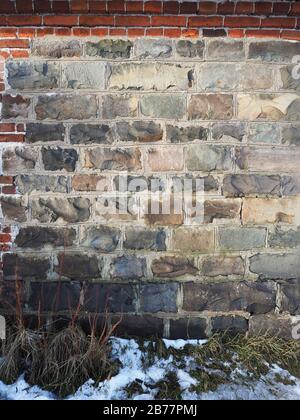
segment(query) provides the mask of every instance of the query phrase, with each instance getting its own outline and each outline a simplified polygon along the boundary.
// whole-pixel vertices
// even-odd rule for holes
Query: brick
[[[234,16],[230,17],[226,16],[224,22],[224,27],[237,28],[260,27],[260,22],[261,22],[260,18],[254,17],[250,17]]]
[[[42,148],[42,159],[45,170],[52,171],[60,171],[64,170],[68,172],[74,172],[75,170],[78,159],[78,154],[76,150],[72,149],[63,149],[59,147],[54,148]]]
[[[11,241],[11,236],[10,234],[0,233],[0,241],[2,244],[6,243],[10,243]]]
[[[19,194],[24,194],[36,192],[43,192],[64,193],[68,193],[68,178],[64,176],[39,175],[38,175],[17,175],[15,178],[15,185],[17,186]]]
[[[95,16],[87,15],[83,15],[79,17],[79,25],[82,26],[87,26],[91,27],[96,26],[114,26],[114,17],[112,16]]]
[[[47,39],[49,38],[43,39],[38,38],[32,40],[32,45],[31,49],[32,55],[37,56],[53,58],[57,58],[68,57],[68,58],[75,57],[80,57],[82,50],[80,42],[77,40],[69,40]]]
[[[28,255],[8,254],[3,255],[3,272],[5,280],[15,280],[17,275],[18,280],[41,280],[47,278],[47,274],[50,269],[50,262],[48,257]]]
[[[151,269],[155,278],[179,278],[185,276],[194,276],[198,273],[198,269],[196,268],[192,259],[182,257],[171,256],[167,256],[156,259],[152,262]]]
[[[299,213],[300,199],[296,197],[294,198],[270,199],[265,199],[261,198],[257,199],[251,198],[244,199],[243,214],[243,223],[247,224],[252,223],[250,224],[280,223],[300,225],[300,218]]]
[[[188,20],[188,26],[191,27],[197,27],[201,28],[210,27],[218,27],[223,26],[223,17],[219,16],[199,16],[195,17],[189,17]],[[177,25],[180,26],[185,26],[183,25]]]
[[[136,312],[136,292],[134,286],[129,284],[90,284],[85,293],[85,309],[90,312],[99,313],[109,312],[112,313],[121,313]]]
[[[276,196],[281,196],[281,180],[280,176],[274,175],[273,176],[261,175],[235,174],[237,175],[229,175],[224,178],[223,189],[223,194],[227,197],[234,197],[255,196],[259,195]]]
[[[124,249],[137,250],[162,251],[166,251],[166,234],[163,229],[153,230],[146,229],[142,228],[126,228],[125,234]]]
[[[101,274],[103,266],[103,262],[101,258],[95,256],[80,254],[59,253],[57,261],[54,267],[54,270],[61,280],[67,279],[68,280],[75,280],[79,281],[97,279],[101,279]]]
[[[59,80],[59,68],[57,64],[53,63],[49,63],[25,62],[26,61],[21,62],[11,61],[6,64],[7,74],[7,81],[11,88],[20,90],[27,89],[49,89],[58,88]]]
[[[80,242],[80,246],[83,247],[88,248],[99,251],[104,253],[111,252],[115,251],[119,243],[121,235],[121,231],[118,229],[106,226],[93,226],[84,228],[82,234],[82,238]]]
[[[72,63],[63,64],[62,69],[62,88],[79,89],[87,89],[89,88],[101,90],[105,90],[106,89],[108,74],[108,69],[106,64],[101,62],[95,63],[91,63],[87,62],[83,63],[78,62],[76,63],[72,62]]]
[[[24,140],[24,136],[20,134],[13,134],[10,133],[6,134],[0,134],[0,143],[6,143],[17,142],[22,143]]]
[[[250,258],[250,271],[253,273],[258,275],[260,279],[283,280],[290,279],[294,279],[298,277],[299,273],[300,265],[299,256],[296,252],[295,254],[284,254],[280,255],[276,254],[258,254]]]
[[[240,257],[231,257],[217,256],[215,257],[207,257],[203,260],[201,273],[205,276],[209,277],[228,276],[244,276],[245,272],[245,264],[244,260]]]
[[[254,5],[254,13],[260,15],[268,15],[272,13],[273,6],[275,6],[270,2],[268,2],[264,1],[266,2],[262,2],[256,3]]]
[[[139,149],[121,149],[95,148],[86,151],[85,156],[85,168],[91,168],[105,170],[123,170],[132,171],[141,169],[141,153]]]
[[[102,117],[105,119],[114,119],[118,117],[137,117],[138,113],[138,97],[128,94],[121,94],[119,95],[107,95],[103,96],[102,101]]]
[[[34,3],[34,12],[37,13],[48,13],[52,11],[52,5],[50,1],[51,0],[35,0]]]
[[[39,249],[43,247],[47,246],[47,248],[66,247],[73,245],[75,243],[76,235],[76,230],[73,228],[54,228],[30,226],[21,228],[16,236],[15,243],[18,247],[23,248]]]
[[[40,26],[42,22],[42,16],[34,15],[25,15],[19,14],[17,15],[13,15],[7,16],[7,22],[8,26]]]
[[[186,17],[182,16],[152,16],[151,19],[151,26],[166,27],[186,27]],[[146,26],[150,26],[150,25],[147,24]]]
[[[225,29],[203,29],[203,36],[206,37],[226,37],[227,35],[227,33]]]
[[[257,248],[266,248],[266,243],[267,231],[265,228],[239,227],[220,227],[219,230],[218,241],[219,239],[219,246],[221,250],[226,251],[230,250],[233,251],[244,251],[251,250]]]
[[[145,27],[150,26],[150,22],[151,18],[150,16],[115,16],[115,24],[116,26],[135,27]]]
[[[174,319],[170,319],[170,339],[177,339],[181,338],[188,339],[203,339],[207,338],[206,330],[207,326],[206,318],[190,317],[183,317],[185,318]]]
[[[13,186],[3,186],[2,189],[2,194],[16,194],[16,192],[17,192],[15,187]]]
[[[36,198],[32,199],[32,220],[36,220],[42,223],[48,223],[63,222],[73,223],[84,222],[88,220],[90,216],[90,200],[86,198],[76,197],[78,198],[71,198],[51,197],[49,198]]]
[[[161,312],[173,313],[177,312],[177,297],[179,286],[175,283],[167,283],[163,284],[153,283],[142,285],[140,287],[140,303],[142,312],[154,313]]]
[[[195,2],[191,2],[185,1],[181,3],[180,4],[180,14],[196,14],[198,10],[198,4]]]
[[[26,126],[26,131],[25,140],[27,143],[46,142],[63,142],[65,135],[65,128],[63,124],[51,124],[31,123],[27,123]]]
[[[148,159],[148,164],[152,172],[159,172],[178,171],[182,171],[184,167],[184,156],[183,149],[179,147],[169,147],[167,148],[154,149],[149,150]]]
[[[14,180],[13,177],[9,176],[1,176],[0,174],[0,184],[5,185],[5,184],[8,185],[12,184]]]
[[[17,13],[32,13],[33,11],[33,3],[31,2],[26,1],[22,0],[16,0],[15,3],[16,3],[16,7]]]
[[[71,26],[69,27],[76,26],[78,23],[78,17],[76,16],[58,15],[50,16],[52,15],[48,15],[43,17],[43,24],[46,26],[55,26],[53,27],[61,26],[66,27]]]
[[[214,249],[214,234],[213,230],[209,229],[201,228],[195,228],[181,227],[176,229],[173,233],[172,240],[172,249],[183,252],[196,252],[194,251],[205,253],[212,252]]]
[[[120,0],[113,0],[108,2],[107,3],[108,12],[110,13],[124,13],[125,11],[125,2]]]
[[[270,18],[262,18],[261,21],[261,27],[264,28],[288,28],[292,29],[295,28],[296,23],[296,19],[294,18],[289,18],[285,17],[283,18],[274,17]]]
[[[0,40],[0,48],[17,48],[21,49],[30,47],[29,46],[29,44],[28,40],[18,39],[10,39],[6,38],[2,40]]]
[[[16,119],[21,118],[28,118],[31,101],[29,98],[24,97],[20,95],[15,96],[7,95],[3,95],[2,98],[2,118],[7,119],[12,118]]]
[[[201,145],[191,145],[187,152],[186,159],[186,163],[188,170],[195,171],[211,172],[214,171],[230,171],[232,167],[232,150],[229,146]]]
[[[35,110],[38,120],[52,119],[57,120],[80,119],[89,119],[97,116],[97,100],[95,95],[62,95],[56,94],[52,96],[39,96]]]
[[[117,279],[128,279],[132,280],[146,277],[146,262],[145,258],[138,258],[134,256],[123,256],[114,258],[111,264],[110,271],[112,278]]]
[[[15,13],[15,2],[13,2],[10,0],[3,0],[1,3],[0,8],[0,12],[3,13]]]
[[[170,94],[166,95],[160,94],[158,95],[146,95],[142,96],[140,103],[142,115],[153,118],[164,118],[171,119],[181,118],[184,116],[186,109],[185,97],[181,94]]]

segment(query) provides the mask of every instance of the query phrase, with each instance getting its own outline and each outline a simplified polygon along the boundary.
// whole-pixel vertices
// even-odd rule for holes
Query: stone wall
[[[9,139],[1,145],[1,185],[3,279],[1,283],[1,309],[11,313],[20,299],[25,315],[39,314],[43,317],[60,314],[66,316],[80,308],[80,316],[108,311],[111,322],[123,315],[119,333],[181,337],[204,337],[220,330],[281,333],[290,337],[292,317],[300,314],[300,136],[300,80],[294,77],[293,57],[300,55],[300,43],[281,40],[206,38],[192,40],[159,38],[70,38],[44,37],[31,39],[28,58],[10,58],[5,61],[5,91],[2,96],[2,120],[0,137]],[[147,214],[148,190],[152,179],[161,180],[159,188],[172,196],[172,180],[186,178],[204,180],[204,223],[187,217],[187,208],[180,214]],[[143,187],[139,193],[130,192],[125,212],[120,180],[126,175],[128,181],[138,180]]]

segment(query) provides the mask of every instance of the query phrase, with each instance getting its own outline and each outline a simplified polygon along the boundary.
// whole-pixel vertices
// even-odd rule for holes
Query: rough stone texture
[[[32,310],[37,311],[37,310],[44,311],[54,312],[58,311],[68,311],[72,310],[75,311],[80,301],[80,296],[81,288],[80,283],[76,282],[72,282],[54,283],[45,282],[43,283],[32,283],[31,288],[31,295],[29,301],[29,306]]]
[[[67,177],[63,176],[39,175],[18,175],[15,179],[15,185],[17,186],[18,190],[21,194],[26,194],[36,192],[41,192],[68,193],[68,181]]]
[[[234,124],[230,123],[217,123],[213,125],[212,134],[213,139],[219,141],[231,141],[238,142],[236,141],[242,142],[246,133],[246,131],[245,124],[243,123]]]
[[[282,296],[282,310],[287,312],[291,314],[292,315],[300,315],[300,281],[298,280],[294,280],[294,281],[284,284],[281,286]]]
[[[201,271],[204,276],[212,277],[225,276],[243,276],[245,272],[245,264],[244,260],[240,257],[226,257],[220,256],[222,257],[207,257],[203,260],[202,271]]]
[[[233,168],[232,155],[232,151],[231,147],[226,146],[204,145],[192,145],[188,150],[187,154],[186,163],[188,170],[195,171],[211,172],[214,171],[228,171]]]
[[[141,315],[143,316],[133,315],[125,315],[122,319],[116,330],[117,334],[122,336],[129,337],[127,336],[136,337],[142,337],[149,338],[153,339],[153,337],[163,337],[164,321],[162,318],[158,318],[153,316]],[[113,319],[113,322],[117,322],[120,320],[118,316],[116,319]]]
[[[165,283],[167,284],[149,283],[151,284],[141,285],[140,289],[141,301],[141,310],[146,313],[169,312],[177,312],[177,305],[178,283]]]
[[[248,198],[244,200],[242,219],[244,224],[264,224],[269,223],[271,224],[280,223],[300,225],[300,197],[294,197],[296,198],[285,199],[287,198],[279,199],[267,199],[259,198],[261,199]]]
[[[239,227],[228,227],[224,228],[219,228],[219,245],[222,250],[229,250],[244,251],[253,249],[257,248],[261,248],[265,247],[266,243],[267,230],[265,228]]]
[[[145,258],[138,258],[134,256],[127,256],[123,255],[125,256],[118,257],[113,260],[111,266],[111,274],[112,278],[117,279],[126,279],[133,280],[145,277],[147,273],[146,272],[146,262]]]
[[[105,119],[114,119],[120,117],[138,117],[138,101],[137,97],[127,94],[121,95],[105,95],[102,100],[102,117]]]
[[[246,318],[238,316],[218,316],[213,318],[212,319],[212,333],[218,333],[225,332],[229,334],[235,335],[240,334],[246,334],[248,330],[248,321]]]
[[[117,133],[121,142],[140,142],[142,143],[155,142],[159,141],[163,139],[163,132],[162,125],[158,124],[153,121],[147,122],[149,121],[136,121],[132,123],[126,122],[118,122],[116,125],[117,129]]]
[[[181,118],[184,116],[186,108],[186,103],[184,95],[180,94],[169,94],[167,95],[146,95],[141,98],[140,106],[142,115],[146,117],[155,118],[159,118],[174,119]]]
[[[11,254],[4,254],[3,259],[3,270],[4,280],[42,280],[47,278],[47,274],[50,269],[50,261],[48,257],[44,256],[29,255]]]
[[[191,142],[197,140],[204,140],[204,141],[208,139],[209,131],[207,127],[193,125],[185,126],[167,125],[167,140],[173,143],[186,143]]]
[[[190,317],[186,318],[172,319],[170,321],[170,339],[178,339],[182,338],[191,339],[203,339],[207,338],[206,330],[207,326],[206,319],[202,318]]]
[[[59,148],[42,148],[42,158],[45,169],[50,171],[65,170],[68,172],[75,172],[76,164],[78,160],[78,153],[73,149],[63,149]]]
[[[111,144],[113,141],[113,134],[112,130],[108,125],[104,124],[78,124],[71,127],[70,132],[70,140],[71,144]]]
[[[193,276],[197,274],[198,270],[194,265],[193,261],[189,259],[180,257],[171,256],[167,256],[153,261],[151,269],[155,277],[162,278],[176,278],[188,275]]]
[[[258,254],[250,258],[250,271],[258,275],[262,279],[270,279],[274,280],[287,279],[293,279],[299,277],[300,264],[299,255],[295,253],[293,254]]]
[[[260,123],[258,124],[250,124],[249,133],[249,137],[248,135],[249,142],[253,143],[274,144],[280,144],[280,135],[279,128],[276,124],[266,123]]]
[[[104,90],[107,85],[107,81],[109,74],[109,70],[106,63],[100,62],[86,62],[82,63],[78,62],[72,62],[62,65],[62,87],[72,89],[91,89]]]
[[[84,229],[83,237],[80,243],[81,247],[87,247],[96,250],[100,252],[110,252],[115,251],[119,243],[121,235],[121,231],[118,229],[106,226],[92,226]]]
[[[57,95],[59,94],[51,96],[39,96],[35,110],[38,120],[52,119],[53,120],[61,120],[78,119],[80,120],[94,118],[97,116],[97,103],[96,96],[92,95]]]
[[[60,279],[65,279],[82,281],[85,280],[100,279],[101,277],[102,265],[103,267],[102,259],[96,256],[80,254],[75,254],[59,253],[54,269]]]
[[[270,247],[279,248],[293,248],[300,247],[300,228],[288,229],[290,228],[285,228],[277,226],[274,231],[275,232],[270,233],[268,239],[268,243]]]
[[[4,172],[9,173],[13,173],[13,174],[24,171],[28,170],[32,170],[35,168],[38,156],[38,151],[29,147],[19,147],[19,146],[14,149],[5,149],[2,156],[2,160]]]
[[[136,311],[136,293],[133,285],[113,284],[90,284],[88,287],[84,297],[85,301],[85,309],[89,312],[100,313],[104,313],[107,311],[115,313],[117,312],[121,313],[134,312]]]
[[[74,175],[72,179],[72,188],[76,191],[99,191],[103,192],[108,191],[111,189],[110,182],[109,178],[99,175],[86,175],[82,174],[84,175]]]
[[[208,95],[200,94],[192,95],[188,105],[188,118],[191,120],[201,119],[204,120],[216,119],[225,120],[231,119],[233,115],[233,99],[232,95],[222,94],[212,94]]]
[[[284,67],[280,69],[281,76],[282,86],[283,89],[288,90],[299,91],[300,89],[300,84],[299,79],[296,79],[293,75],[293,71],[295,67],[295,65],[290,65]]]
[[[69,57],[67,58],[76,57],[80,57],[82,50],[80,42],[77,40],[61,40],[56,38],[54,39],[49,39],[37,38],[32,40],[31,52],[33,55],[45,57],[50,58],[56,58]]]
[[[159,59],[168,58],[172,56],[173,47],[171,41],[166,39],[145,39],[141,38],[136,40],[135,45],[135,57],[142,59]]]
[[[300,176],[284,176],[282,179],[283,191],[283,195],[285,196],[289,196],[300,195]]]
[[[2,213],[5,220],[15,221],[20,222],[26,222],[27,218],[26,213],[27,207],[24,198],[9,196],[1,196],[0,200]]]
[[[125,237],[124,246],[125,249],[139,250],[160,251],[166,251],[166,234],[163,229],[155,230],[150,230],[142,228],[128,228],[125,233]]]
[[[204,204],[204,223],[212,223],[220,220],[224,221],[228,219],[232,222],[233,220],[240,221],[241,204],[241,200],[207,200]]]
[[[219,312],[244,311],[253,314],[266,314],[275,310],[276,302],[276,285],[272,282],[227,282],[221,283],[185,283],[183,286],[183,309],[191,311],[204,311],[206,310]]]
[[[31,226],[29,227],[21,228],[15,240],[16,245],[21,248],[26,248],[39,249],[45,246],[54,248],[57,247],[67,247],[71,246],[75,243],[76,237],[76,230],[73,228],[56,228]]]
[[[91,57],[100,57],[108,59],[112,59],[123,58],[127,59],[130,58],[133,45],[132,42],[123,40],[113,40],[105,39],[95,43],[93,42],[87,42],[85,46],[85,50],[87,55]]]
[[[148,157],[148,163],[151,171],[154,172],[179,171],[182,171],[184,167],[184,154],[182,148],[174,147],[169,147],[167,148],[162,148],[150,149]]]
[[[293,57],[300,54],[300,44],[286,41],[258,41],[250,43],[249,48],[248,58],[251,59],[258,60],[266,62],[283,63],[287,62],[288,63],[292,62]]]
[[[245,57],[244,45],[243,41],[239,41],[230,39],[224,39],[220,40],[216,39],[209,42],[207,50],[207,56],[209,60],[219,61],[242,61]]]
[[[176,43],[176,52],[179,57],[203,59],[204,51],[204,42],[201,40],[195,42],[188,40],[181,40]]]
[[[3,95],[2,98],[2,118],[6,119],[10,119],[12,118],[16,119],[20,118],[27,118],[29,117],[30,107],[31,102],[30,98],[27,98],[20,95],[13,96],[9,95]]]
[[[90,216],[90,200],[86,198],[68,198],[52,197],[50,198],[40,198],[32,200],[32,219],[44,223],[64,222],[73,223],[83,222],[88,220]]]
[[[28,123],[26,126],[26,134],[25,139],[27,143],[46,142],[63,142],[65,138],[65,128],[62,123],[58,124],[54,124],[32,123]]]
[[[295,146],[299,147],[300,145],[300,137],[299,133],[300,129],[300,125],[298,124],[292,124],[294,125],[284,126],[282,129],[282,142],[288,146]]]
[[[280,176],[254,175],[240,174],[242,175],[229,175],[224,178],[223,188],[223,192],[226,197],[237,197],[265,195],[270,196],[280,196],[281,192],[281,180]]]
[[[249,323],[249,332],[250,336],[263,336],[261,335],[277,336],[288,340],[292,340],[292,322],[291,317],[287,316],[271,315],[257,315],[250,318]]]
[[[154,90],[158,91],[173,90],[186,90],[192,87],[194,78],[193,76],[194,68],[178,64],[142,63],[126,63],[124,64],[117,64],[112,66],[111,73],[109,80],[109,86],[111,90]]]
[[[7,78],[9,86],[13,89],[22,90],[26,89],[30,90],[39,89],[53,89],[59,87],[59,79],[60,75],[58,63],[33,62],[25,61],[11,61],[6,64]]]
[[[172,245],[173,249],[184,252],[208,252],[213,250],[214,246],[214,234],[213,230],[209,229],[201,228],[197,228],[191,229],[187,227],[180,227],[175,230],[173,234],[173,238]]]
[[[139,149],[111,149],[95,148],[86,151],[85,158],[85,167],[90,168],[94,168],[102,170],[114,170],[118,171],[131,170],[141,169],[141,153]]]

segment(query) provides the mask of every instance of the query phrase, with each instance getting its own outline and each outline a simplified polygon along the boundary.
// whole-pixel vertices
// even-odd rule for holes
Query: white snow
[[[272,366],[269,374],[257,381],[251,380],[250,375],[239,366],[232,374],[233,383],[219,386],[218,391],[201,394],[197,394],[188,390],[198,382],[189,373],[190,369],[195,367],[194,358],[185,356],[181,361],[180,367],[171,354],[166,360],[155,357],[153,363],[149,366],[144,363],[145,355],[135,340],[127,340],[114,337],[111,341],[112,347],[112,357],[119,360],[121,367],[118,374],[96,386],[92,380],[87,381],[74,395],[69,396],[67,400],[118,400],[127,399],[126,387],[130,386],[134,381],[138,381],[142,390],[138,395],[134,395],[131,399],[138,400],[154,400],[157,390],[154,385],[164,378],[169,371],[177,374],[179,384],[182,390],[182,398],[186,400],[294,400],[300,400],[300,381],[277,366]],[[17,382],[12,385],[6,385],[0,382],[0,399],[13,400],[51,400],[58,398],[54,395],[35,386],[29,386],[24,379],[24,377],[20,377]],[[164,340],[167,348],[183,349],[186,344],[202,345],[204,341]],[[276,381],[276,375],[294,381],[296,385],[285,385]],[[242,378],[241,384],[236,383],[236,378]],[[150,342],[145,345],[151,346]]]

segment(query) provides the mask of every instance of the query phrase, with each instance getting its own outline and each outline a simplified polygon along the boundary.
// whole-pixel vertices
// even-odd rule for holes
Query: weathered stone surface
[[[282,129],[282,143],[290,146],[295,146],[299,147],[300,145],[300,125],[298,124],[294,124],[292,125],[284,126]]]
[[[258,248],[262,248],[266,247],[266,242],[267,230],[264,228],[260,228],[232,227],[224,228],[219,228],[219,245],[222,250],[229,250],[244,251],[253,249]]]
[[[253,198],[248,198],[244,200],[242,219],[243,219],[243,223],[260,224],[271,223],[269,224],[282,223],[300,225],[300,200],[299,196],[294,198],[272,199],[265,199],[261,198],[257,199]]]
[[[42,158],[45,169],[51,171],[61,170],[65,170],[68,172],[75,172],[76,164],[78,160],[78,154],[76,150],[72,149],[63,149],[58,147],[56,148],[42,148]]]
[[[214,232],[212,229],[200,228],[196,228],[180,227],[175,230],[173,234],[172,243],[172,249],[185,252],[209,252],[214,250]]]
[[[132,280],[146,277],[147,273],[146,260],[145,258],[140,258],[133,256],[125,256],[117,257],[112,261],[110,273],[113,279],[127,279]]]
[[[218,333],[225,332],[228,334],[236,335],[239,334],[244,334],[248,332],[248,321],[245,317],[237,316],[216,316],[218,317],[213,317],[211,321],[212,327],[212,333]]]
[[[3,272],[5,280],[16,280],[16,275],[18,280],[25,280],[30,279],[35,280],[42,280],[47,278],[47,274],[50,269],[50,263],[49,258],[44,256],[31,255],[5,254],[3,254]]]
[[[106,89],[107,85],[107,80],[110,74],[110,70],[105,62],[71,62],[62,65],[62,88],[81,89],[94,89],[102,90]]]
[[[26,213],[27,208],[26,204],[25,199],[21,197],[7,196],[1,196],[0,199],[1,209],[5,220],[10,220],[20,222],[26,222],[27,218]]]
[[[300,172],[299,166],[300,150],[272,148],[266,148],[243,147],[236,149],[237,164],[240,169],[259,172],[264,171],[272,172],[276,173],[281,172]]]
[[[153,198],[145,201],[142,209],[144,218],[146,223],[153,226],[178,226],[184,224],[184,212],[182,208],[178,208],[175,204],[178,204],[174,196],[170,196],[170,200],[165,200],[165,203],[161,200]],[[182,204],[179,199],[179,205],[183,205]]]
[[[42,283],[31,283],[31,292],[29,302],[30,309],[37,311],[52,311],[50,312],[77,310],[80,300],[81,286],[79,282],[62,282],[58,283],[54,282],[44,282]]]
[[[53,39],[43,38],[36,38],[32,40],[31,52],[33,55],[47,57],[51,58],[74,57],[80,57],[82,50],[81,46],[80,41],[76,40],[69,40],[67,39],[61,40],[58,38]]]
[[[183,148],[174,146],[176,147],[166,147],[162,148],[150,149],[148,155],[148,164],[152,172],[157,172],[178,171],[182,171],[184,167],[184,153]]]
[[[270,232],[269,235],[268,239],[268,243],[270,247],[286,248],[295,248],[300,246],[300,228],[290,229],[277,226],[276,225],[274,232]]]
[[[100,279],[103,265],[102,259],[95,256],[81,254],[69,254],[64,252],[59,254],[55,265],[54,269],[58,276],[62,279],[66,278],[66,279],[82,281],[83,280]]]
[[[223,184],[223,194],[227,197],[238,197],[264,195],[277,196],[281,196],[281,180],[280,176],[274,175],[275,176],[259,175],[237,174],[235,175],[231,175],[225,176]]]
[[[187,191],[187,192],[191,191],[194,193],[199,192],[203,192],[203,190],[206,192],[217,192],[219,189],[219,184],[218,180],[211,175],[204,177],[195,177],[191,175],[187,174],[183,176],[176,176],[172,177],[172,192],[180,192]]]
[[[300,53],[300,44],[298,43],[286,41],[256,41],[250,43],[249,48],[248,58],[251,59],[267,62],[284,63],[284,62],[291,63],[294,56],[299,55]]]
[[[246,133],[246,128],[244,123],[234,123],[236,124],[228,123],[217,123],[213,125],[212,132],[212,136],[214,140],[221,141],[237,141],[242,142]]]
[[[16,173],[21,172],[25,170],[31,170],[35,168],[38,156],[38,151],[29,147],[15,147],[15,149],[5,149],[2,156],[3,164],[3,168],[4,172],[9,173]]]
[[[206,127],[193,125],[185,126],[167,125],[167,140],[173,143],[184,143],[191,142],[195,140],[207,140],[209,135],[209,129]]]
[[[257,124],[253,123],[254,124],[250,124],[248,138],[249,142],[254,143],[276,144],[280,144],[280,136],[279,129],[278,125],[269,123],[261,123]]]
[[[226,199],[228,200],[206,200],[204,203],[204,223],[212,223],[218,220],[224,221],[227,220],[233,222],[234,220],[238,221],[240,220],[241,204],[241,200],[232,200]]]
[[[131,41],[119,40],[108,39],[104,39],[98,42],[87,42],[85,48],[86,55],[92,57],[99,57],[111,59],[124,58],[130,58],[133,45]]]
[[[81,241],[81,246],[91,248],[101,252],[110,252],[114,251],[117,247],[119,243],[121,235],[121,230],[116,228],[105,226],[92,226],[84,228],[83,233],[83,237]]]
[[[76,230],[73,228],[64,228],[62,229],[47,227],[29,226],[31,227],[24,227],[20,229],[17,236],[15,240],[16,245],[21,248],[26,248],[39,249],[45,246],[54,248],[59,247],[70,246],[74,244],[76,239]]]
[[[65,137],[65,128],[63,124],[54,124],[32,123],[27,123],[26,126],[26,132],[25,139],[27,143],[46,142],[59,142],[57,141],[63,142]]]
[[[196,95],[192,95],[188,105],[188,116],[190,120],[201,119],[206,120],[210,119],[214,119],[227,120],[232,118],[233,114],[233,99],[232,95],[224,94],[212,94],[208,95],[202,94],[198,94]]]
[[[163,130],[161,124],[156,123],[153,121],[147,122],[149,121],[136,121],[131,123],[127,122],[118,122],[116,125],[117,129],[117,133],[121,142],[140,142],[142,143],[155,142],[159,141],[163,139]]]
[[[220,63],[204,63],[200,65],[197,77],[198,83],[200,90],[209,91],[221,91],[238,89],[239,85],[240,69],[234,64],[228,63],[220,65]]]
[[[212,277],[225,276],[243,276],[245,273],[245,263],[242,257],[235,257],[218,256],[214,257],[206,257],[203,261],[202,267],[202,271],[201,271],[204,276]]]
[[[146,312],[152,313],[163,312],[177,312],[177,296],[179,287],[177,283],[164,283],[166,284],[151,283],[151,284],[140,285],[140,297],[141,311]]]
[[[289,284],[284,284],[281,286],[282,298],[282,310],[288,312],[292,315],[300,315],[300,281],[298,280],[294,280],[294,281],[287,283]],[[299,270],[298,272],[298,277],[299,275]]]
[[[102,101],[102,117],[105,119],[114,119],[118,117],[138,117],[138,97],[127,94],[123,94],[121,95],[107,95],[103,96]]]
[[[122,319],[116,330],[117,335],[128,337],[128,336],[133,337],[137,336],[138,337],[152,338],[155,337],[163,337],[164,331],[164,323],[163,319],[151,316],[144,315],[140,316],[136,315],[124,315]],[[120,317],[116,317],[118,318],[112,320],[112,322],[116,323],[120,321]]]
[[[295,78],[293,72],[295,68],[295,63],[291,65],[287,66],[280,69],[280,72],[282,85],[281,87],[286,90],[300,91],[300,83],[299,78]]]
[[[135,57],[142,59],[150,59],[154,58],[156,59],[167,58],[171,58],[173,50],[172,41],[167,39],[154,39],[140,38],[136,40],[134,53]]]
[[[29,98],[24,97],[20,95],[13,96],[4,94],[2,97],[2,118],[6,119],[17,118],[28,118],[29,116],[31,101],[31,99]]]
[[[116,176],[114,179],[114,186],[117,191],[124,192],[140,192],[148,190],[152,192],[156,192],[160,191],[162,192],[166,191],[167,185],[167,178],[164,176],[158,175],[160,176],[152,176],[148,177],[144,176],[134,176],[128,175],[130,176]]]
[[[192,87],[194,78],[193,74],[194,72],[193,67],[179,64],[155,63],[123,63],[113,65],[111,69],[111,75],[109,79],[109,85],[110,89],[119,90],[154,90],[158,91],[171,90],[186,90]]]
[[[204,51],[204,41],[200,40],[195,42],[193,42],[189,40],[179,40],[176,44],[176,52],[179,57],[190,58],[194,58],[203,59]]]
[[[186,318],[172,319],[170,321],[170,339],[183,339],[181,338],[190,339],[203,339],[207,338],[206,330],[207,326],[207,322],[205,318],[188,317],[190,318],[184,317]]]
[[[243,41],[228,39],[224,39],[220,40],[216,38],[208,43],[207,53],[207,57],[209,60],[234,61],[239,61],[244,60],[245,56],[244,45]]]
[[[181,118],[185,115],[186,107],[186,102],[185,98],[183,94],[177,94],[169,94],[161,95],[163,94],[153,95],[146,95],[142,96],[140,103],[141,111],[142,115],[153,118],[161,118],[174,119]]]
[[[242,120],[248,120],[252,121],[256,120],[283,121],[299,121],[300,117],[300,99],[299,95],[291,93],[284,93],[280,95],[278,94],[265,93],[261,94],[238,94],[238,118]]]
[[[43,223],[66,222],[70,223],[74,223],[83,222],[88,220],[90,216],[90,200],[86,198],[70,198],[51,197],[47,198],[40,198],[32,200],[32,216],[33,220],[37,220]]]
[[[123,313],[132,312],[136,312],[136,292],[133,285],[127,284],[90,284],[87,288],[85,295],[85,308],[88,312],[101,313],[105,313],[106,311],[114,313],[118,312]]]
[[[219,312],[244,311],[253,314],[265,314],[274,311],[276,306],[276,285],[272,282],[231,282],[227,281],[222,283],[185,283],[183,286],[183,309],[189,311],[214,311]]]
[[[24,90],[25,89],[53,89],[59,87],[59,82],[60,74],[59,65],[56,63],[20,61],[9,61],[6,65],[7,77],[7,81],[9,85],[12,89]]]
[[[71,144],[111,144],[114,139],[113,131],[109,125],[103,124],[78,124],[71,127],[70,132],[70,140]]]
[[[284,196],[288,196],[299,195],[300,193],[300,176],[285,176],[282,178],[283,194]]]
[[[187,258],[171,256],[166,256],[159,259],[154,260],[151,267],[154,276],[158,278],[177,278],[182,277],[187,275],[192,276],[196,275],[198,273],[198,269],[194,265],[194,261]]]
[[[274,68],[270,66],[263,65],[257,64],[252,64],[248,62],[240,67],[239,76],[239,89],[244,90],[276,90],[276,80],[277,74]]]
[[[211,172],[212,171],[229,171],[233,168],[232,155],[232,148],[228,146],[202,145],[193,145],[189,147],[187,152],[186,163],[188,170],[195,171]]]
[[[117,222],[126,221],[133,221],[137,220],[139,209],[137,201],[134,197],[121,197],[101,196],[96,199],[95,208],[95,212],[96,220],[102,223],[109,221],[119,221]]]
[[[101,192],[110,191],[111,189],[111,183],[110,179],[104,176],[92,174],[88,175],[81,174],[83,175],[74,175],[72,179],[72,188],[77,191],[103,191]]]
[[[166,232],[162,229],[156,230],[152,230],[141,228],[127,228],[125,234],[124,249],[141,250],[162,251],[166,251]]]
[[[280,255],[276,254],[258,254],[250,258],[250,271],[258,275],[262,279],[273,279],[271,280],[282,279],[282,280],[289,279],[298,278],[300,271],[300,263],[299,254],[284,254]]]
[[[126,170],[131,171],[141,169],[141,154],[140,150],[135,148],[129,149],[121,149],[96,148],[85,151],[85,167],[90,168],[94,168],[102,170],[117,170],[122,171]]]
[[[265,335],[272,336],[277,336],[288,340],[292,340],[292,321],[289,316],[275,315],[258,315],[250,317],[249,324],[249,332],[250,336],[261,336]]]
[[[68,192],[68,181],[67,177],[63,176],[39,175],[18,175],[15,179],[15,184],[18,190],[22,194],[26,194],[34,192],[53,192],[64,193]]]
[[[65,95],[55,94],[50,96],[39,96],[37,102],[35,109],[38,120],[52,119],[56,120],[83,119],[97,118],[97,98],[93,95]]]

